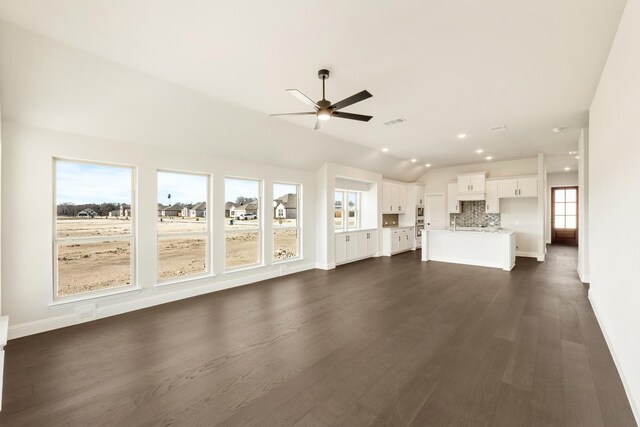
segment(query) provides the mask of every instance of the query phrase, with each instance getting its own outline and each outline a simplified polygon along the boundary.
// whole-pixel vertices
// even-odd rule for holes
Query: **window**
[[[577,188],[557,188],[552,191],[554,191],[554,228],[561,229],[577,229]]]
[[[87,293],[93,295],[107,293],[112,289],[133,286],[135,282],[133,264],[135,245],[134,239],[135,209],[133,197],[134,175],[132,167],[54,159],[55,183],[54,295],[58,299]]]
[[[261,181],[257,180],[234,178],[225,178],[225,263],[226,269],[233,269],[262,264],[262,225],[260,213]]]
[[[335,191],[334,195],[335,199],[334,204],[334,225],[335,231],[343,231],[344,227],[343,214],[343,207],[344,191]]]
[[[210,253],[208,217],[207,212],[209,188],[209,178],[205,175],[162,171],[158,171],[157,178],[157,231],[158,253],[158,282],[169,282],[184,278],[206,275],[211,269],[209,265]]]
[[[273,188],[273,194],[274,198],[273,205],[273,261],[279,261],[298,258],[300,255],[299,203],[300,185],[274,183]]]
[[[355,230],[360,229],[360,193],[356,192],[340,190],[335,190],[334,213],[334,226],[336,232]]]

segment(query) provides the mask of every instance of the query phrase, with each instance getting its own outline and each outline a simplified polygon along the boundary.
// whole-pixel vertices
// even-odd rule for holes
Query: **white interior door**
[[[444,194],[427,194],[425,200],[425,229],[444,228],[447,224],[445,216],[446,209],[445,208],[445,201]]]

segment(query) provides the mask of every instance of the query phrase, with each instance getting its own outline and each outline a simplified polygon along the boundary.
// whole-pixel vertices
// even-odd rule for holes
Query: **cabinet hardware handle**
[[[518,189],[514,190],[516,196],[517,194],[517,190]]]
[[[392,206],[390,206],[390,211],[392,211]]]

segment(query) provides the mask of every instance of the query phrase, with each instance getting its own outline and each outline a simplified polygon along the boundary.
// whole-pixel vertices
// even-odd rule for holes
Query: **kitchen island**
[[[497,268],[509,271],[515,266],[515,232],[507,230],[490,231],[475,229],[459,229],[455,231],[448,229],[424,230],[422,238],[422,261],[436,261]]]

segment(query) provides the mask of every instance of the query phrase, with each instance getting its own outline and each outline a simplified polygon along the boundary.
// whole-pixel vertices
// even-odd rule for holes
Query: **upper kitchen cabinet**
[[[498,190],[499,198],[509,198],[532,197],[538,197],[537,177],[529,177],[525,178],[518,178],[502,180],[498,181]]]
[[[458,177],[458,183],[457,188],[458,196],[458,200],[485,200],[485,190],[486,172],[479,172],[477,173],[472,173],[460,175]]]
[[[486,181],[486,194],[485,201],[486,213],[500,213],[499,202],[499,196],[498,181]]]
[[[382,185],[382,209],[383,213],[404,214],[407,210],[407,190],[406,185],[389,182],[384,181]]]
[[[425,191],[425,187],[417,184],[416,189],[416,205],[419,206],[424,206]]]
[[[458,183],[448,183],[448,195],[447,199],[448,209],[448,213],[460,213],[460,203],[458,200]]]

